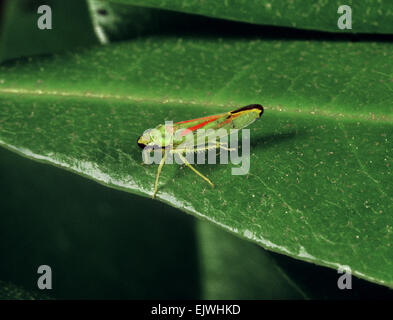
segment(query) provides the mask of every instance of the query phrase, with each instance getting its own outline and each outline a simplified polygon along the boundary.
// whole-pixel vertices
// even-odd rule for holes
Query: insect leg
[[[152,197],[154,200],[156,193],[157,195],[158,185],[159,177],[163,166],[165,162],[166,155],[165,151],[163,151],[163,155],[157,171],[155,183],[153,196]]]
[[[219,148],[229,151],[234,151],[237,149],[235,148],[228,148],[228,144],[226,143],[217,142],[216,144],[217,148]]]
[[[195,147],[192,149],[186,149],[188,148],[182,149],[177,149],[171,152],[174,154],[185,153],[197,152],[204,151],[206,151],[211,149],[215,149],[218,147],[215,145],[209,145],[200,147]]]
[[[193,171],[197,174],[207,182],[213,187],[214,187],[214,184],[206,177],[194,168],[191,165],[183,155],[180,154],[182,153],[177,153],[181,159],[184,163],[186,165]]]

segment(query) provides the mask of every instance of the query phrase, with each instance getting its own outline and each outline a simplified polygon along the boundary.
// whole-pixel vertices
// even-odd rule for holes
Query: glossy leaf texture
[[[230,170],[237,165],[197,165],[198,169],[216,183],[216,189],[212,189],[186,168],[168,164],[163,170],[158,196],[164,202],[220,226],[241,237],[252,241],[268,249],[300,259],[335,268],[347,264],[358,277],[393,287],[392,236],[392,106],[392,45],[388,43],[296,40],[232,36],[193,36],[151,35],[121,43],[44,57],[35,57],[6,63],[0,69],[0,145],[30,158],[52,164],[77,173],[111,187],[151,197],[157,166],[141,165],[142,159],[136,140],[143,131],[167,120],[179,121],[225,111],[251,103],[262,103],[265,107],[265,115],[251,126],[251,164],[249,175],[233,176]]]
[[[287,1],[275,0],[256,0],[246,1],[242,0],[222,1],[204,1],[202,6],[200,0],[110,0],[113,2],[146,7],[158,8],[219,18],[258,24],[298,28],[305,29],[335,32],[372,33],[393,33],[393,26],[391,22],[393,17],[393,6],[391,1],[387,0],[382,0],[377,2],[373,0],[364,0],[362,1],[350,0],[343,2],[338,0],[332,1],[325,1],[321,0],[309,2],[300,0]],[[352,29],[339,30],[337,23],[339,18],[343,15],[338,13],[338,8],[343,5],[349,6],[351,10],[352,22]],[[347,13],[347,6],[344,11],[339,12]]]

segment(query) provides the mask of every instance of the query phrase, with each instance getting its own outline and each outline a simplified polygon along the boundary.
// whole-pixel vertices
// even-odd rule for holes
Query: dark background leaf
[[[173,0],[169,1],[161,0],[111,0],[111,1],[124,4],[158,8],[202,15],[217,18],[227,19],[257,24],[291,27],[324,31],[337,32],[372,33],[393,33],[393,27],[392,23],[393,13],[393,9],[392,2],[388,0],[377,1],[371,0],[364,0],[360,1],[352,0],[348,0],[344,3],[338,0],[328,1],[307,2],[300,0],[287,1],[273,0],[258,0],[244,1],[240,0],[222,1],[204,1],[203,4],[198,0]],[[337,13],[338,7],[344,4],[349,5],[352,9],[352,29],[348,30],[340,30],[337,26],[337,20],[341,15]]]
[[[93,30],[93,26],[88,14],[88,8],[85,1],[75,0],[48,0],[44,3],[39,0],[14,0],[4,2],[6,13],[0,21],[0,61],[19,57],[40,54],[44,54],[63,51],[78,47],[97,44],[98,40]],[[52,30],[40,30],[37,26],[37,20],[40,15],[37,12],[38,7],[43,4],[51,6],[52,12]]]
[[[9,282],[6,282],[0,281],[0,300],[46,300],[50,299],[50,296],[40,293],[25,290],[25,289],[19,286],[17,286]]]

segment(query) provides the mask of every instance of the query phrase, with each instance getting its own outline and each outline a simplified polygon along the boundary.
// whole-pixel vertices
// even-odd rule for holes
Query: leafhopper
[[[171,125],[163,124],[158,125],[156,128],[145,131],[143,135],[138,138],[137,143],[145,152],[149,152],[153,149],[160,149],[162,153],[162,157],[158,167],[155,181],[154,190],[152,198],[154,199],[157,193],[160,174],[167,155],[169,153],[178,155],[182,162],[204,180],[212,187],[215,185],[205,176],[194,168],[187,160],[184,155],[191,152],[199,152],[214,149],[221,149],[231,151],[227,144],[216,141],[211,143],[211,135],[215,130],[219,130],[221,136],[229,135],[231,129],[238,130],[248,126],[261,116],[264,110],[262,106],[258,104],[251,104],[229,112],[183,121],[177,122]],[[205,129],[206,134],[197,134],[199,129]],[[215,138],[220,138],[216,134]]]

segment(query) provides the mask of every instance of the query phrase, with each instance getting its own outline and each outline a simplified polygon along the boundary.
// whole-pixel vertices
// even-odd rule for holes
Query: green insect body
[[[215,186],[210,180],[194,168],[191,165],[186,159],[184,155],[190,152],[194,152],[203,151],[215,148],[220,148],[226,150],[232,150],[224,143],[217,142],[212,144],[212,138],[217,139],[230,134],[230,130],[236,129],[238,130],[248,126],[262,115],[264,110],[262,106],[257,104],[252,104],[230,112],[195,119],[178,122],[170,125],[166,124],[162,124],[153,129],[146,131],[143,135],[139,137],[137,142],[140,147],[147,151],[153,149],[158,148],[162,150],[163,154],[161,161],[158,168],[153,195],[152,197],[155,198],[158,188],[159,177],[166,158],[166,153],[177,154],[183,163],[213,187]],[[197,133],[199,129],[204,129],[202,135]]]

